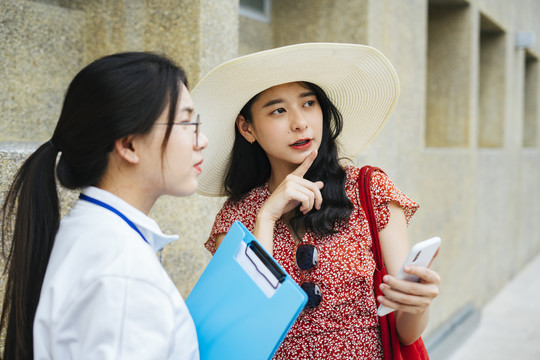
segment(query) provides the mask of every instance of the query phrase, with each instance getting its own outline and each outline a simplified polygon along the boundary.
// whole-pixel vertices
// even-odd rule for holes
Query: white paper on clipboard
[[[246,243],[242,241],[239,246],[234,256],[234,258],[238,263],[267,297],[270,298],[274,295],[281,285],[280,281],[276,277],[247,245]]]

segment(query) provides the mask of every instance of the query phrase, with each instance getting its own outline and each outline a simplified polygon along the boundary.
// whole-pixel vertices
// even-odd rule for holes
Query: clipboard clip
[[[274,289],[277,289],[278,285],[284,281],[286,276],[283,270],[279,268],[275,262],[261,246],[255,241],[251,241],[245,248],[245,254],[253,264],[258,272],[261,274]],[[264,265],[266,269],[270,271],[270,272],[278,282],[272,281],[268,276],[267,272],[259,268],[260,262]],[[252,250],[252,253],[256,255],[259,261],[254,260],[248,249]]]
[[[239,245],[235,253],[234,258],[240,266],[259,288],[268,298],[271,298],[286,279],[286,274],[273,259],[256,241],[246,242],[240,240]]]

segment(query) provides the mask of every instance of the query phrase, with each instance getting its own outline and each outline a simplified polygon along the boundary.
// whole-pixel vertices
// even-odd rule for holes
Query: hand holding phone
[[[417,276],[403,272],[404,267],[408,265],[413,265],[427,267],[431,262],[440,246],[441,240],[439,237],[434,237],[416,244],[412,247],[407,257],[403,263],[396,277],[398,279],[417,282],[421,279]],[[384,316],[396,310],[388,307],[381,304],[376,312],[380,316]]]

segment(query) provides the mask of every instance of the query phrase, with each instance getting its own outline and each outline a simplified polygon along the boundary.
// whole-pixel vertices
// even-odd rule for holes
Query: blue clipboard
[[[252,234],[239,222],[235,220],[221,244],[186,300],[186,304],[193,318],[197,331],[201,360],[226,359],[248,360],[270,359],[277,350],[291,326],[299,315],[307,301],[307,295],[285,271],[262,247]]]

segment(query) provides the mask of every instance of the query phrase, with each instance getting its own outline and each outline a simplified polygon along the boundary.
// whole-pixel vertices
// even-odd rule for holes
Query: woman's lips
[[[202,170],[201,165],[203,161],[202,159],[200,162],[194,165],[194,168],[200,173],[202,173]]]
[[[290,146],[295,149],[305,149],[310,147],[312,142],[312,140],[310,139],[301,139],[292,144]]]

